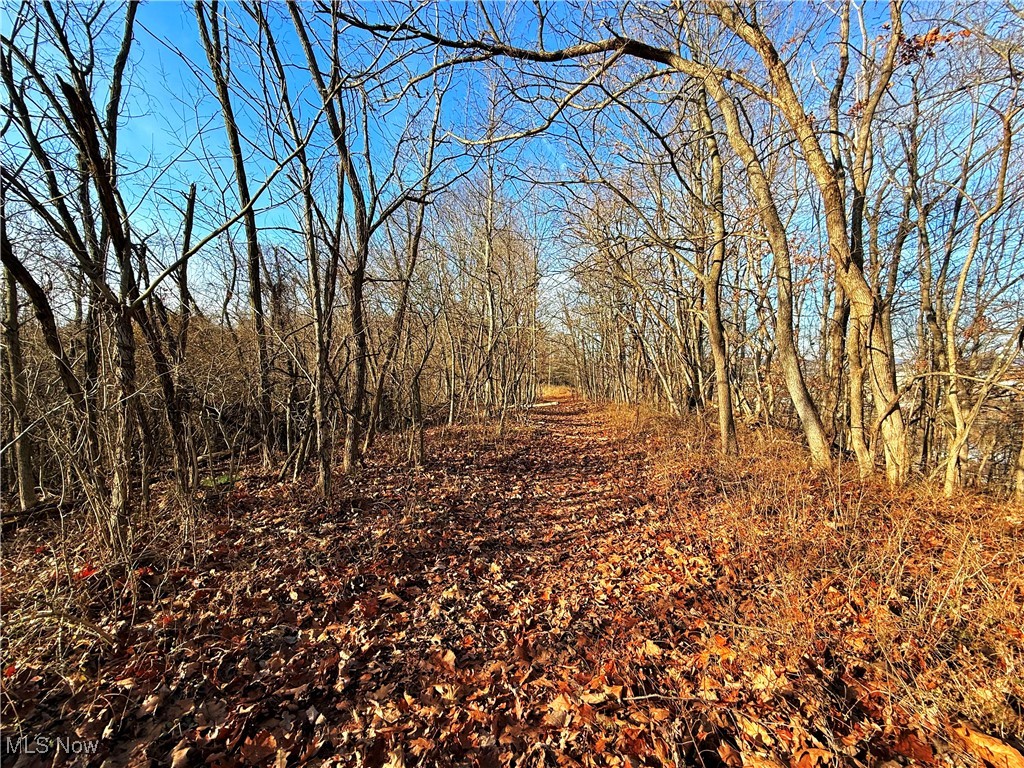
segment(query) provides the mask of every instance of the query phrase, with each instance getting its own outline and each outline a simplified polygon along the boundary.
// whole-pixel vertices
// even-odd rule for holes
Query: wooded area
[[[26,3],[6,7],[0,30],[3,310],[0,477],[3,491],[3,734],[98,737],[103,757],[63,755],[84,764],[609,765],[1024,764],[1024,536],[1024,12],[1008,2],[779,3],[675,0],[671,3],[217,2]],[[294,698],[286,726],[272,705]]]

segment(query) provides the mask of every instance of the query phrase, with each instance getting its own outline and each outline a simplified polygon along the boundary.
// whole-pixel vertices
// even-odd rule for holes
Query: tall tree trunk
[[[122,309],[113,313],[112,322],[115,340],[117,394],[118,400],[115,410],[115,434],[112,460],[111,499],[108,517],[100,522],[105,525],[104,532],[109,546],[119,553],[126,553],[130,539],[129,526],[133,497],[136,460],[134,453],[134,438],[137,429],[135,380],[136,374],[136,349],[132,323],[126,311]]]
[[[1024,503],[1024,424],[1022,424],[1021,446],[1019,450],[1013,475],[1013,484],[1014,494],[1017,501]]]
[[[384,390],[384,383],[392,365],[401,339],[413,276],[417,265],[424,228],[428,194],[430,190],[430,182],[434,168],[434,155],[441,109],[441,97],[436,103],[425,162],[425,171],[420,198],[417,204],[416,216],[409,244],[408,261],[390,340],[387,346],[384,360],[380,364],[367,420],[366,432],[362,448],[363,455],[367,454],[371,448],[376,434]]]
[[[117,263],[119,273],[119,288],[116,296],[108,295],[106,302],[115,338],[115,374],[117,395],[110,506],[101,522],[109,546],[120,555],[126,555],[131,542],[130,526],[136,478],[140,476],[135,453],[135,436],[139,427],[146,424],[139,419],[138,407],[137,366],[132,306],[138,295],[138,283],[135,272],[131,234],[116,184],[116,169],[112,155],[103,156],[94,106],[83,83],[76,89],[62,82],[61,88],[78,131],[75,140],[79,150],[79,165],[86,168],[96,193],[104,235],[104,247],[108,245]],[[126,45],[130,43],[131,29],[126,30]]]
[[[289,94],[288,79],[272,27],[260,4],[254,4],[248,9],[259,24],[267,54],[277,76],[278,97],[284,122],[296,150],[299,169],[299,191],[301,195],[307,264],[307,279],[312,305],[316,355],[312,386],[312,409],[317,444],[318,490],[326,500],[332,496],[332,465],[334,442],[333,381],[330,359],[333,342],[333,312],[340,260],[340,248],[336,241],[329,245],[324,265],[318,245],[318,222],[322,215],[314,193],[314,181],[304,143],[304,138]],[[309,439],[308,432],[299,439],[300,446],[294,450],[293,404],[296,397],[295,362],[289,358],[290,381],[286,446],[289,457],[296,456],[295,471],[296,477],[303,467]],[[319,230],[328,242],[334,238],[327,234],[328,227],[322,223]]]
[[[735,455],[739,453],[732,403],[727,348],[721,311],[721,280],[726,254],[726,231],[724,207],[724,188],[723,165],[716,136],[707,105],[706,94],[702,90],[698,103],[701,127],[704,134],[704,143],[709,155],[711,166],[710,204],[708,208],[711,221],[712,246],[710,251],[711,259],[705,282],[709,338],[715,367],[717,404],[720,440],[720,448],[724,454]]]
[[[999,212],[1006,200],[1006,182],[1010,165],[1014,134],[1013,123],[1015,111],[1001,116],[1003,133],[1000,145],[1000,162],[995,181],[995,193],[991,205],[979,214],[973,225],[970,242],[966,251],[945,323],[946,363],[948,374],[947,397],[954,420],[954,431],[948,448],[945,473],[944,492],[946,496],[952,496],[962,483],[962,465],[968,457],[968,445],[969,433],[985,395],[980,391],[973,409],[960,401],[964,386],[959,374],[959,361],[960,353],[957,347],[957,325],[971,272],[972,265],[981,245],[985,223]]]
[[[258,376],[257,408],[261,434],[262,457],[265,466],[269,465],[274,445],[270,376],[270,365],[266,334],[266,322],[263,302],[261,261],[258,230],[249,187],[244,156],[242,152],[238,126],[234,114],[223,55],[228,41],[221,35],[218,0],[212,0],[208,6],[202,2],[196,2],[195,11],[203,45],[206,52],[223,118],[241,208],[245,211],[243,222],[246,238],[246,259],[249,288],[248,294],[256,347]]]
[[[883,313],[854,253],[843,190],[837,169],[829,162],[819,143],[816,129],[793,84],[784,59],[761,28],[743,16],[732,6],[718,0],[709,3],[714,13],[742,39],[757,51],[774,86],[776,102],[792,128],[821,194],[830,249],[839,281],[850,300],[852,321],[856,323],[867,353],[865,369],[870,382],[886,464],[886,477],[892,485],[904,484],[910,472],[906,423],[899,403],[895,362],[888,353]],[[874,88],[865,101],[858,133],[858,153],[866,153],[873,117],[894,69],[901,36],[901,4],[898,0],[892,4],[890,16],[891,38],[883,61],[879,64]],[[870,472],[872,468],[867,456],[858,456],[862,472]]]
[[[818,411],[804,380],[794,335],[792,273],[790,250],[784,224],[778,212],[769,182],[760,159],[743,132],[735,104],[718,78],[708,78],[708,89],[720,108],[726,127],[726,134],[733,148],[745,164],[752,190],[760,208],[760,215],[775,262],[778,299],[776,322],[776,342],[787,388],[808,442],[812,460],[817,467],[826,468],[831,466],[830,446]]]
[[[29,432],[27,395],[22,356],[17,286],[15,279],[9,270],[4,269],[5,299],[4,335],[6,344],[6,375],[12,410],[13,449],[15,473],[20,509],[25,510],[37,503],[34,454]],[[0,226],[6,231],[6,218],[0,221]]]
[[[350,323],[354,348],[353,363],[353,376],[349,399],[349,407],[343,463],[343,471],[348,474],[353,471],[359,459],[359,452],[366,398],[367,354],[367,333],[364,314],[364,300],[365,268],[367,256],[366,243],[360,243],[359,252],[356,257],[357,262],[350,276],[349,294],[350,306]]]

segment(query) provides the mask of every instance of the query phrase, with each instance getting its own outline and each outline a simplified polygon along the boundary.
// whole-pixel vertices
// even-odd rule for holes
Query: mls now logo
[[[46,735],[23,735],[17,737],[5,736],[3,740],[3,754],[9,755],[20,754],[29,754],[44,755],[52,753],[61,754],[96,754],[99,744],[99,739],[80,739],[65,737],[54,738]]]

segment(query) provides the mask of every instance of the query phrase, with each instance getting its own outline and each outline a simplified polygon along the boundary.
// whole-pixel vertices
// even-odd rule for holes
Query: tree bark
[[[1017,501],[1024,503],[1024,424],[1022,424],[1022,429],[1021,446],[1017,457],[1016,464],[1013,475],[1013,484],[1014,494]]]
[[[11,399],[14,464],[20,509],[25,510],[37,503],[35,462],[28,418],[28,405],[21,344],[17,284],[9,270],[5,269],[5,304],[4,333],[6,344],[6,376]],[[0,224],[6,231],[5,219]]]
[[[829,468],[831,464],[830,447],[817,409],[804,380],[794,335],[793,311],[792,271],[788,238],[767,177],[760,159],[743,132],[735,104],[718,77],[712,75],[706,80],[708,89],[718,105],[726,126],[726,135],[733,149],[744,163],[753,193],[760,209],[760,217],[775,261],[778,304],[776,318],[776,342],[787,388],[805,434],[813,463],[820,468]]]
[[[828,160],[818,140],[814,126],[797,94],[784,61],[768,38],[760,28],[740,16],[734,8],[716,0],[710,4],[714,13],[761,57],[775,90],[775,99],[795,134],[809,168],[821,193],[827,234],[832,258],[836,264],[837,276],[850,300],[852,319],[867,351],[865,369],[871,384],[875,411],[880,417],[879,431],[886,461],[886,475],[891,485],[906,483],[909,471],[909,456],[906,425],[898,398],[895,362],[888,353],[883,313],[855,255],[842,187],[836,169]],[[891,12],[891,41],[874,90],[864,107],[860,130],[869,131],[873,115],[893,69],[901,31],[901,7],[896,1]],[[874,471],[870,455],[858,454],[862,474]]]
[[[707,104],[705,93],[702,89],[698,102],[700,122],[704,137],[704,143],[710,157],[711,169],[709,210],[711,222],[712,244],[710,251],[711,261],[705,281],[709,338],[715,367],[717,405],[721,451],[727,455],[737,455],[739,451],[732,402],[727,348],[721,310],[721,280],[726,254],[726,229],[724,207],[724,189],[723,164]]]

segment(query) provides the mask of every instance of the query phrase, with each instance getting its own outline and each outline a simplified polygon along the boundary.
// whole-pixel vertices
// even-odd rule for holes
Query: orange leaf
[[[987,735],[978,731],[966,723],[962,723],[952,728],[953,733],[963,744],[968,751],[994,768],[1024,768],[1024,758],[1018,750],[996,738]]]

